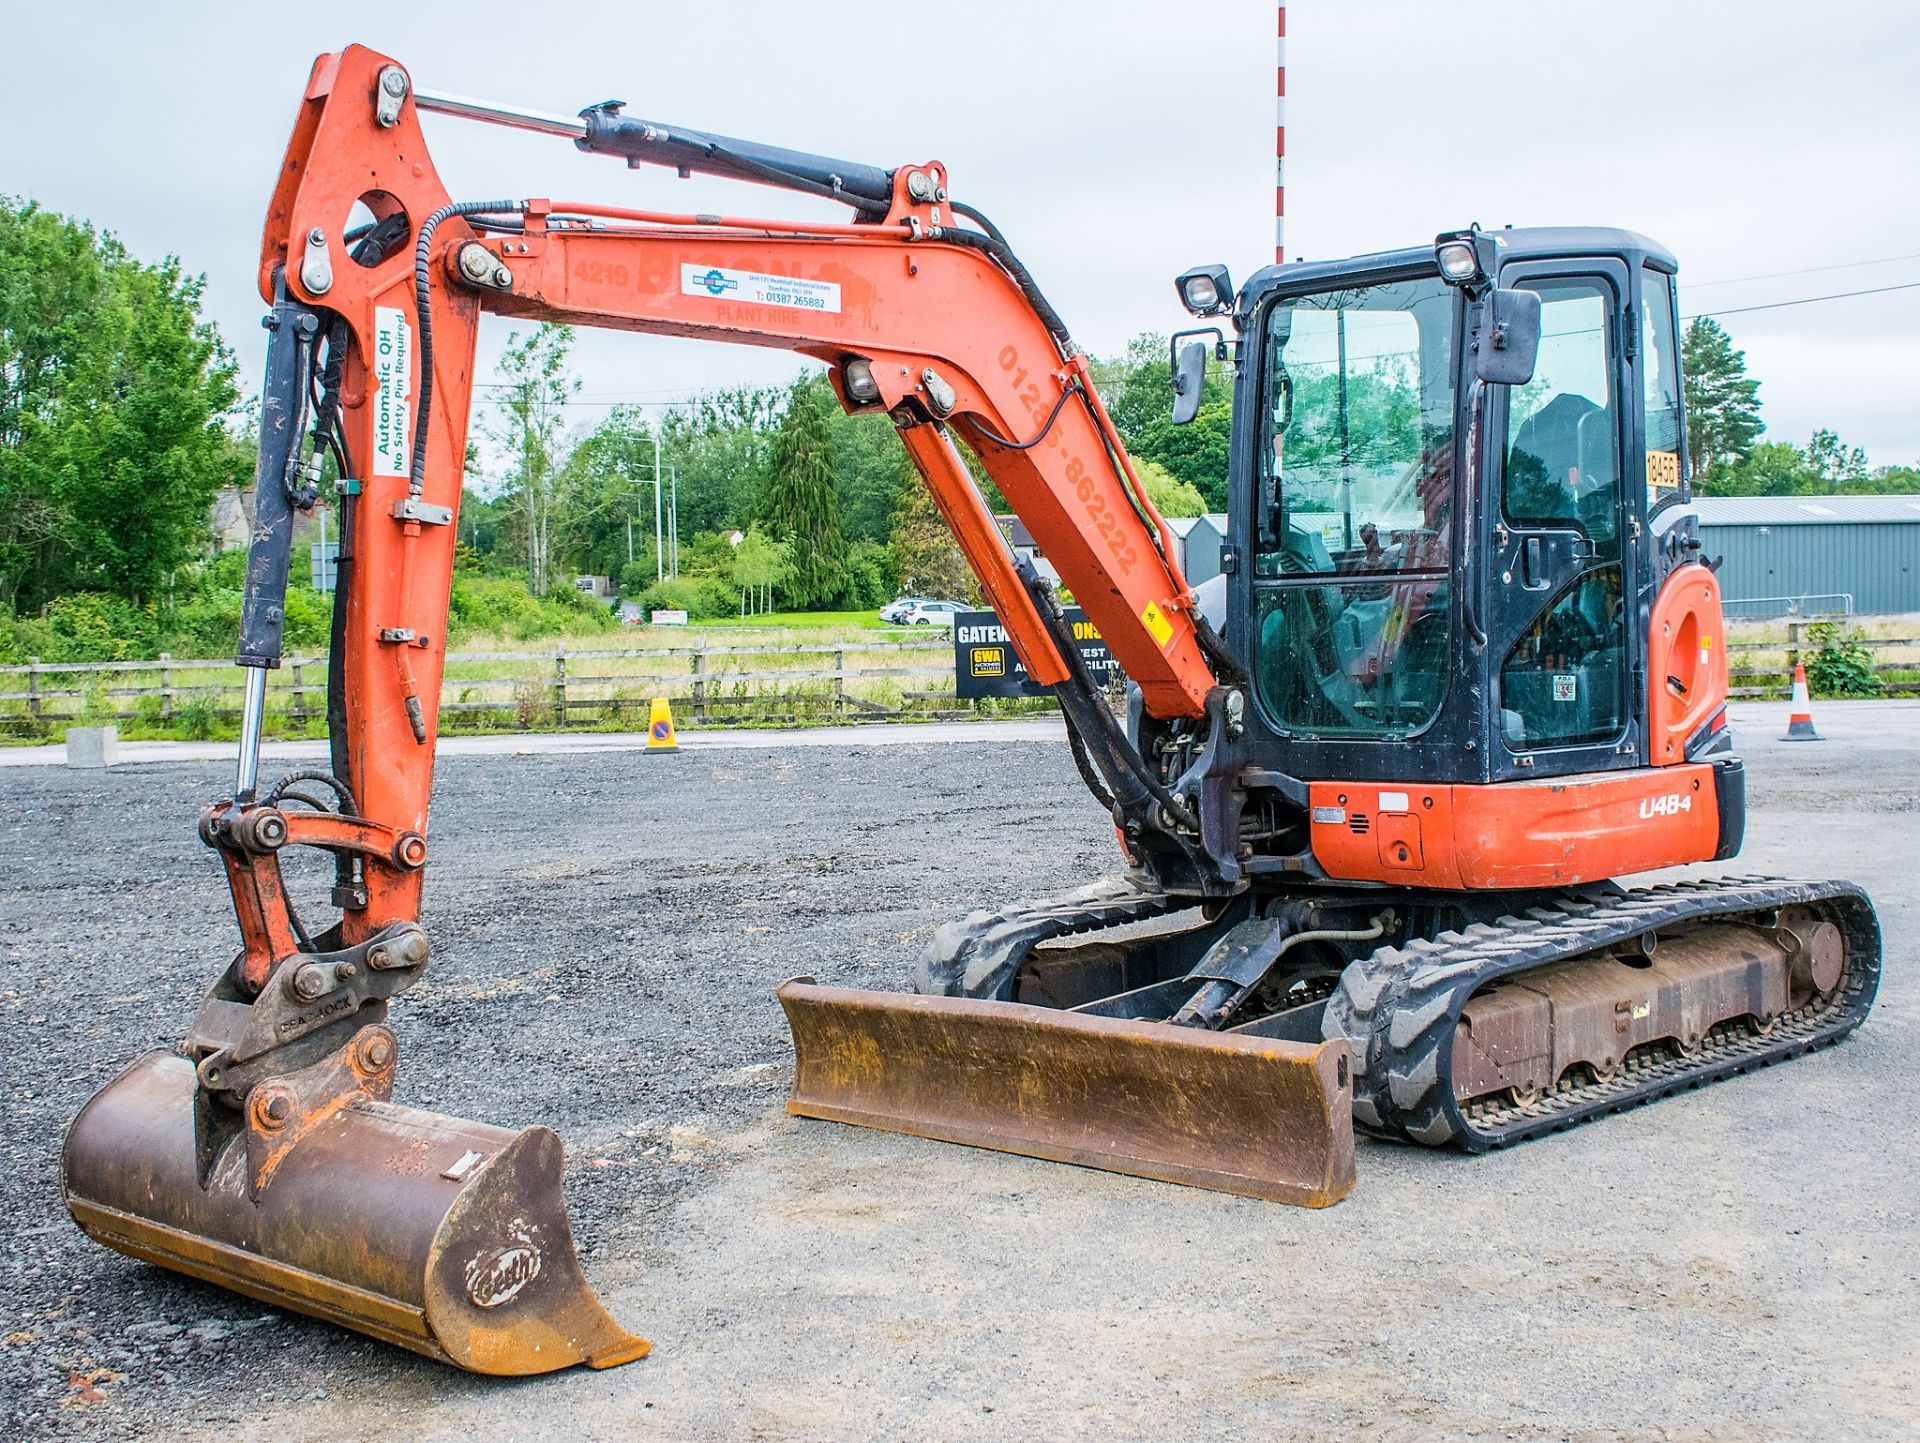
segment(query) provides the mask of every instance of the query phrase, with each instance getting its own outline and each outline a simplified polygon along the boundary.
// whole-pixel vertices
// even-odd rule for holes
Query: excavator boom
[[[952,198],[939,161],[884,170],[630,119],[612,105],[560,118],[419,93],[402,65],[359,46],[316,61],[269,207],[258,275],[270,336],[239,662],[248,680],[235,788],[204,811],[199,832],[226,868],[243,949],[212,987],[179,1051],[142,1057],[92,1100],[69,1129],[62,1184],[75,1220],[103,1244],[487,1373],[615,1365],[647,1351],[593,1299],[566,1230],[557,1139],[420,1113],[391,1102],[401,1046],[385,1023],[389,1001],[422,976],[431,950],[418,919],[449,594],[480,317],[489,314],[789,349],[826,363],[843,405],[890,416],[1028,672],[1059,695],[1082,767],[1134,859],[1199,897],[1233,890],[1231,817],[1180,792],[1143,757],[1087,676],[1050,588],[1014,560],[958,449],[977,455],[1138,687],[1145,710],[1198,743],[1226,714],[1221,651],[1065,326],[992,224]],[[997,1004],[904,997],[879,1004],[789,987],[800,1080],[794,1110],[1318,1206],[1353,1185],[1347,1044],[1182,1034],[1099,1018],[1062,1025]],[[676,213],[539,197],[457,198],[443,189],[419,125],[423,109],[562,136],[589,151],[842,200],[854,216],[836,223]],[[264,785],[257,772],[266,671],[278,665],[294,515],[315,502],[323,452],[338,463],[342,539],[328,685],[330,765]],[[288,846],[318,847],[334,857],[336,921],[309,928],[288,897],[278,858]],[[1270,1120],[1221,1155],[1219,1119],[1250,1110]],[[936,1117],[949,1085],[965,1094],[965,1120]]]

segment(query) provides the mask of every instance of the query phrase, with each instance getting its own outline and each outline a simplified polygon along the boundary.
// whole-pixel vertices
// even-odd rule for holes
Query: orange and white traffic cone
[[[1816,741],[1825,740],[1816,732],[1811,712],[1810,694],[1803,664],[1797,663],[1794,668],[1789,727],[1788,732],[1780,739],[1786,741]]]

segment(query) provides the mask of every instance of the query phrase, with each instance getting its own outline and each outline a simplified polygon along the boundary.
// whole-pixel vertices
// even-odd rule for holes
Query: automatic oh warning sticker
[[[1164,648],[1173,638],[1173,626],[1158,603],[1148,602],[1140,614],[1143,623],[1156,644]]]
[[[398,477],[410,474],[412,433],[411,394],[413,336],[405,314],[400,308],[380,306],[375,308],[373,368],[379,383],[374,393],[375,437],[372,471],[374,476]]]

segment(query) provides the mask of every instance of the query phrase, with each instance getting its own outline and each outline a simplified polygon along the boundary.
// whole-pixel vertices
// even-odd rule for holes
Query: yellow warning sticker
[[[1171,641],[1173,634],[1172,624],[1157,603],[1149,602],[1141,613],[1141,619],[1157,645],[1164,647]]]

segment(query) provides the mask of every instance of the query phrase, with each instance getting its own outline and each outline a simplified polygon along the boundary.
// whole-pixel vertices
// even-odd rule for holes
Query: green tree
[[[842,529],[832,467],[827,399],[803,382],[795,386],[770,451],[767,482],[754,517],[772,538],[791,546],[791,569],[780,590],[791,608],[803,610],[827,606],[843,592],[847,543]]]
[[[471,569],[485,569],[494,559],[512,522],[505,503],[498,499],[482,495],[471,486],[463,487],[458,521],[460,545],[470,558],[468,563]]]
[[[1887,465],[1876,468],[1860,489],[1871,494],[1892,495],[1920,494],[1920,466],[1901,466]]]
[[[31,612],[63,593],[94,589],[136,601],[153,601],[172,572],[205,550],[210,502],[220,487],[244,481],[251,460],[224,423],[236,415],[235,364],[216,330],[199,316],[204,280],[185,275],[173,257],[151,267],[134,260],[116,239],[36,206],[0,197],[0,602]]]
[[[1804,451],[1807,464],[1825,486],[1835,490],[1857,489],[1869,479],[1868,458],[1863,448],[1846,446],[1833,430],[1822,428],[1815,431]]]
[[[891,419],[877,414],[849,414],[842,409],[823,371],[799,379],[793,388],[796,395],[804,390],[826,418],[830,441],[830,460],[844,533],[851,544],[863,540],[884,542],[888,533],[898,483],[900,443]]]
[[[557,484],[554,552],[567,570],[623,577],[631,567],[632,580],[622,588],[636,592],[654,584],[662,572],[656,558],[653,480],[655,468],[654,430],[635,409],[620,407],[611,413],[569,451]],[[661,473],[670,474],[670,464],[662,457]]]
[[[1867,455],[1861,447],[1846,445],[1831,429],[1817,429],[1804,449],[1780,442],[1758,442],[1736,466],[1722,472],[1712,491],[1718,495],[1778,496],[1832,494],[1903,494],[1914,489],[1920,475],[1889,466],[1870,473]]]
[[[1738,463],[1720,468],[1711,487],[1711,494],[1730,496],[1780,496],[1813,494],[1820,489],[1816,473],[1809,468],[1805,454],[1790,443],[1761,441],[1753,445]]]
[[[774,591],[787,583],[794,570],[792,543],[774,541],[756,525],[751,527],[732,550],[731,581],[741,594],[741,615],[762,613],[772,609]]]
[[[1168,418],[1150,422],[1130,448],[1134,456],[1155,462],[1178,479],[1198,489],[1212,512],[1226,510],[1232,411],[1230,400],[1207,401],[1188,425],[1176,426]]]
[[[1196,487],[1175,477],[1157,462],[1135,457],[1134,464],[1136,473],[1148,496],[1163,518],[1196,517],[1206,514],[1206,499]]]
[[[511,333],[497,369],[502,389],[490,433],[507,458],[507,488],[516,512],[530,592],[544,596],[554,572],[552,547],[558,485],[565,459],[564,410],[581,383],[566,371],[566,359],[575,334],[570,326],[544,323],[531,334]]]
[[[667,413],[662,424],[663,460],[678,476],[680,529],[682,537],[745,528],[765,487],[772,445],[787,392],[781,387],[738,387],[714,391]]]
[[[1725,330],[1713,319],[1702,316],[1691,321],[1684,334],[1682,352],[1689,459],[1692,479],[1705,490],[1717,493],[1721,470],[1738,465],[1748,454],[1763,430],[1757,393],[1760,382],[1746,375],[1744,353],[1734,348]]]
[[[976,599],[976,581],[912,459],[903,451],[889,543],[897,585],[903,594],[948,599]]]
[[[1096,389],[1115,426],[1131,451],[1152,425],[1169,423],[1174,397],[1171,381],[1171,361],[1168,336],[1157,332],[1144,332],[1132,338],[1123,357],[1092,360],[1089,368]],[[1231,370],[1209,358],[1202,398],[1205,405],[1231,402]]]

